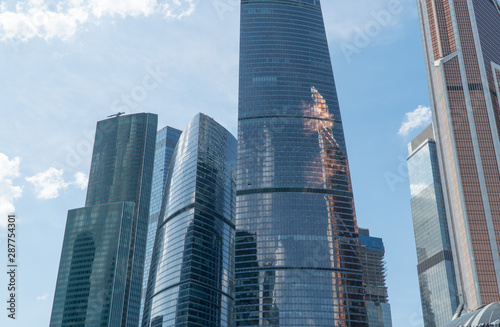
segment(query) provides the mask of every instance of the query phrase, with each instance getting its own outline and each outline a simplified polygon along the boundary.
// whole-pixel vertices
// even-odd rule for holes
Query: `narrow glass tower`
[[[317,326],[367,326],[362,269],[359,254],[359,240],[343,129],[321,8],[319,0],[241,0],[241,20],[238,169],[236,265],[235,295],[235,326]]]
[[[174,128],[167,126],[157,132],[153,175],[150,207],[148,229],[145,257],[144,272],[141,301],[139,325],[142,321],[144,302],[146,291],[152,254],[160,211],[171,159],[174,153],[175,147],[182,132]]]

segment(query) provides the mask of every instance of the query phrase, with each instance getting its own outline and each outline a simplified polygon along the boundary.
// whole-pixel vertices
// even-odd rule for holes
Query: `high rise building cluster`
[[[283,327],[332,326],[365,327],[392,326],[387,290],[383,241],[357,225],[346,145],[320,0],[242,0],[238,129],[237,139],[209,116],[199,113],[182,132],[169,126],[157,132],[157,115],[144,113],[114,117],[98,122],[85,207],[68,211],[50,326],[190,327],[277,326]],[[479,322],[489,309],[493,318],[500,296],[500,10],[498,0],[417,0],[434,122],[409,144],[408,164],[422,306],[425,327],[457,326],[451,318],[464,324]],[[479,314],[471,312],[488,304]]]
[[[500,133],[500,6],[497,0],[417,0],[418,5],[433,117],[433,123],[409,144],[408,164],[411,192],[411,203],[418,258],[418,272],[425,327],[442,326],[452,320],[486,305],[490,306],[500,300]],[[446,326],[481,326],[494,321],[480,318],[485,312],[466,318]]]

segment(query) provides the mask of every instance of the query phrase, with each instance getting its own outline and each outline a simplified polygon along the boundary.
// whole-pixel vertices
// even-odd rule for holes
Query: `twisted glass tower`
[[[226,129],[207,116],[199,113],[188,125],[180,137],[171,160],[165,191],[161,208],[151,264],[142,324],[143,327],[231,327],[231,312],[234,298],[232,284],[234,271],[234,249],[236,185],[235,177],[237,141]]]
[[[235,297],[235,326],[317,326],[367,326],[362,269],[359,254],[359,240],[343,129],[321,8],[319,0],[241,0],[241,15],[238,172]]]

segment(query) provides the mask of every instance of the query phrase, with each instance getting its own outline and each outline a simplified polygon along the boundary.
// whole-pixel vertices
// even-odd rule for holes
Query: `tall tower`
[[[443,195],[436,145],[432,123],[408,145],[409,150],[408,165],[410,184],[412,214],[418,263],[417,267],[424,323],[425,327],[438,327],[442,326],[451,320],[455,313],[459,304],[454,265],[448,225]]]
[[[146,297],[142,327],[172,327],[197,326],[232,327],[233,288],[236,185],[236,139],[225,129],[208,116],[199,113],[188,125],[180,137],[171,161],[155,240]]]
[[[365,292],[368,317],[368,322],[370,327],[392,327],[392,323],[391,308],[388,299],[388,292],[386,284],[386,268],[384,259],[385,253],[383,239],[371,236],[368,229],[359,228],[360,249],[363,268],[364,281],[366,293]]]
[[[174,128],[167,126],[157,132],[154,165],[152,181],[152,186],[150,207],[147,239],[143,279],[140,313],[139,325],[141,325],[142,320],[144,303],[149,275],[149,271],[156,232],[160,211],[171,159],[174,153],[175,147],[182,132]]]
[[[500,149],[499,135],[500,115],[499,93],[500,83],[500,6],[497,0],[418,0],[418,4],[433,114],[436,142],[442,176],[445,206],[448,218],[453,256],[456,266],[459,299],[469,311],[500,299],[500,261],[499,257],[500,239]]]
[[[65,327],[100,325],[121,327],[128,326],[137,326],[138,322],[145,249],[157,124],[157,115],[144,113],[113,118],[98,122],[97,126],[85,208],[69,210],[63,245],[50,326]]]
[[[359,240],[343,129],[321,8],[319,0],[241,0],[241,41],[240,56],[237,227],[235,295],[235,326],[367,326],[362,270],[359,255]]]

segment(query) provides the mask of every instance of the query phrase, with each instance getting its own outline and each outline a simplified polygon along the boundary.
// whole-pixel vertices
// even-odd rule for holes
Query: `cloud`
[[[19,186],[14,186],[11,178],[19,177],[20,158],[15,158],[11,160],[4,154],[0,152],[0,227],[5,227],[7,221],[5,217],[9,214],[14,213],[15,209],[14,205],[14,201],[22,196],[22,188]]]
[[[75,186],[83,190],[87,187],[88,179],[87,175],[81,172],[78,172],[74,175],[75,179],[73,182],[66,182],[63,177],[64,173],[64,169],[57,169],[51,166],[47,171],[39,173],[31,177],[26,178],[26,180],[34,185],[35,189],[36,197],[40,199],[56,199],[59,195],[59,191],[67,188],[71,185]]]
[[[402,136],[406,136],[413,130],[420,127],[425,126],[431,123],[432,119],[432,115],[430,107],[425,107],[420,105],[413,111],[405,114],[405,120],[402,124],[398,132],[398,134]]]
[[[38,301],[44,301],[48,299],[49,295],[50,294],[46,293],[40,296],[37,296],[36,299]]]
[[[182,1],[178,0],[174,0],[161,5],[161,11],[164,15],[165,18],[176,19],[181,19],[189,16],[194,13],[196,6],[193,0],[186,0]]]
[[[64,173],[63,169],[58,169],[51,167],[47,171],[39,173],[34,176],[26,178],[27,181],[31,183],[35,186],[36,197],[40,199],[56,199],[59,195],[59,190],[67,188],[70,185],[64,181],[63,174]]]
[[[75,175],[75,182],[72,183],[83,191],[86,187],[87,189],[88,181],[88,176],[85,174],[81,172],[77,172]]]
[[[25,41],[35,38],[41,38],[47,40],[55,38],[65,40],[71,37],[86,23],[97,23],[106,16],[133,17],[147,17],[158,13],[169,19],[181,19],[191,15],[195,10],[195,0],[165,0],[161,1],[153,0],[28,0],[24,2],[16,2],[15,6],[8,7],[5,2],[0,2],[0,41],[13,40],[20,40]]]

